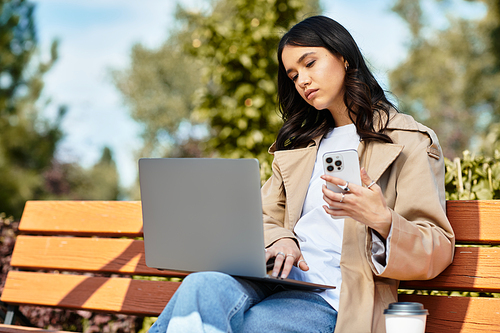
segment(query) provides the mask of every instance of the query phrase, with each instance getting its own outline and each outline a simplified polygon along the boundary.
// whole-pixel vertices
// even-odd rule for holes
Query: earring
[[[348,64],[346,61],[345,66],[345,67],[346,72],[348,68]]]

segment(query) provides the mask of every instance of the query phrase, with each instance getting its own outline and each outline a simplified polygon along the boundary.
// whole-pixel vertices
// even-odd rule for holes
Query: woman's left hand
[[[330,190],[323,184],[323,197],[327,204],[323,206],[326,212],[333,217],[348,216],[359,222],[364,224],[377,231],[386,240],[390,230],[392,221],[392,215],[388,207],[384,198],[380,187],[375,183],[368,187],[372,181],[363,167],[360,172],[362,182],[366,187],[361,186],[349,183],[349,192],[337,193]],[[327,175],[322,175],[321,178],[328,182],[342,187],[346,185],[346,181],[338,178]]]

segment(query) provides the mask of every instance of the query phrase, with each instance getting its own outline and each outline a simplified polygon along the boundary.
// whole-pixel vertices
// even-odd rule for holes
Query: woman
[[[312,282],[337,285],[337,289],[317,293],[304,291],[276,289],[219,273],[199,273],[188,276],[149,332],[334,332],[385,332],[383,309],[397,300],[398,280],[433,278],[449,265],[453,258],[454,234],[445,214],[444,167],[442,152],[434,132],[405,115],[397,113],[368,69],[355,42],[345,28],[330,18],[315,16],[298,23],[282,38],[278,50],[278,98],[284,124],[269,152],[274,153],[273,174],[262,188],[266,251],[266,259],[274,259],[273,275],[288,276]],[[362,186],[347,183],[342,179],[323,175],[322,156],[326,151],[356,149],[360,158]],[[325,188],[325,180],[349,191],[337,193]]]

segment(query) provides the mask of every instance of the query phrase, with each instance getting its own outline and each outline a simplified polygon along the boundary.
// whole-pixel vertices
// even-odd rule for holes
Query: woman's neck
[[[335,122],[335,126],[338,127],[348,125],[353,123],[353,122],[349,116],[349,112],[348,111],[344,104],[343,108],[335,109],[330,111]]]

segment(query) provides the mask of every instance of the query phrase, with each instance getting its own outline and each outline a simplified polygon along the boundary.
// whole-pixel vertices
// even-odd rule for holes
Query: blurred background
[[[303,18],[321,13],[342,23],[355,38],[378,80],[401,111],[409,114],[436,131],[446,156],[446,179],[447,199],[500,199],[500,157],[498,141],[500,130],[500,0],[183,0],[181,4],[168,0],[42,0],[0,0],[0,211],[2,263],[7,262],[12,246],[16,222],[20,217],[26,200],[40,199],[109,200],[138,200],[137,160],[141,157],[254,157],[260,160],[263,180],[269,175],[271,159],[267,152],[281,125],[276,109],[277,43],[284,32]],[[84,317],[87,332],[99,331],[132,332],[148,329],[149,320],[100,317],[87,313],[71,314],[60,312],[58,321],[74,324],[52,326],[65,329],[80,328]],[[38,315],[47,323],[54,314],[41,311]]]
[[[494,158],[499,128],[500,51],[499,0],[322,0],[184,0],[181,6],[174,1],[54,0],[1,0],[0,34],[0,212],[19,219],[26,199],[138,199],[137,158],[142,157],[204,156],[257,157],[261,162],[263,179],[269,172],[270,157],[265,152],[275,137],[281,122],[276,115],[276,45],[280,37],[291,25],[308,16],[322,14],[337,20],[352,33],[382,86],[393,93],[392,98],[402,112],[409,113],[435,130],[450,161],[457,157],[475,160],[478,155]],[[495,195],[493,168],[489,181],[491,198]],[[463,167],[454,161],[449,168]],[[450,186],[458,187],[457,178]]]

